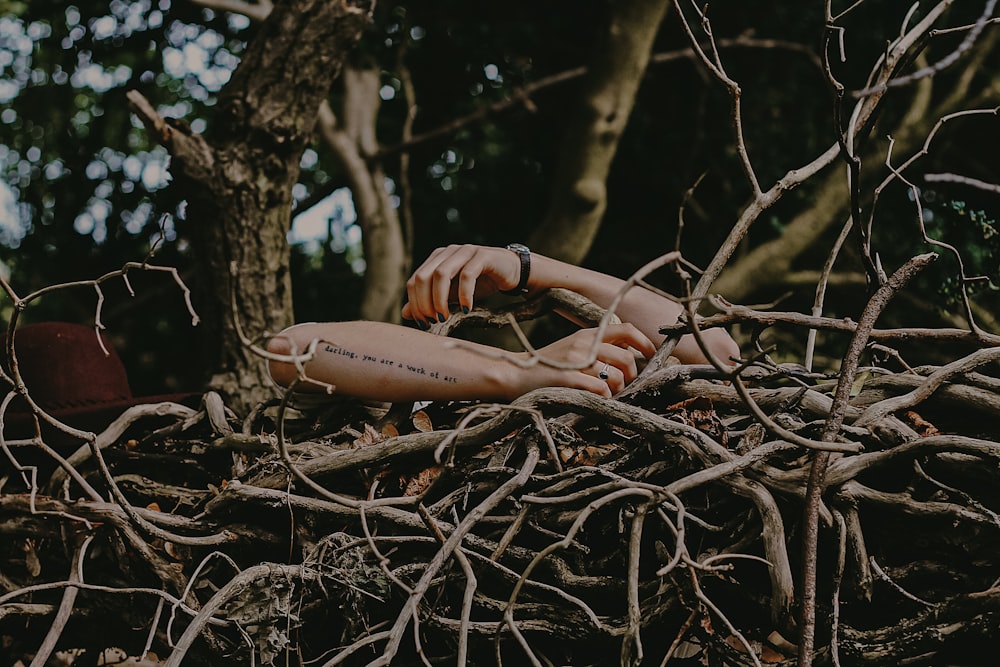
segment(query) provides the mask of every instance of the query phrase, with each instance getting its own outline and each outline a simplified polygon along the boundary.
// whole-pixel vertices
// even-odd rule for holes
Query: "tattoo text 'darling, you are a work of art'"
[[[458,383],[457,377],[442,374],[438,371],[430,370],[422,366],[417,366],[406,362],[385,357],[376,357],[368,354],[355,352],[342,347],[334,346],[328,344],[323,347],[325,352],[346,357],[352,360],[379,365],[391,368],[401,369],[414,374],[451,383]]]

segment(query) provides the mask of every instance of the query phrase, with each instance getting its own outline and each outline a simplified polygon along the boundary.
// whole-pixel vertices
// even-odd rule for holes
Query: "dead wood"
[[[114,648],[149,664],[202,665],[290,664],[659,664],[694,659],[709,664],[795,663],[804,503],[813,452],[799,444],[819,441],[831,414],[835,375],[761,362],[741,368],[742,392],[726,374],[711,367],[670,365],[649,374],[641,387],[611,400],[563,387],[533,391],[508,405],[432,404],[417,412],[340,400],[287,407],[270,401],[239,421],[214,394],[206,395],[201,412],[161,405],[131,410],[92,442],[53,450],[31,440],[5,443],[0,512],[0,656],[6,665],[44,655],[96,659]],[[1000,448],[986,420],[996,415],[999,380],[989,373],[993,353],[984,348],[945,367],[896,372],[874,368],[853,384],[835,440],[859,445],[830,455],[818,517],[815,660],[850,665],[966,661],[998,639],[997,609]],[[493,326],[500,321],[479,311],[468,316],[475,325]],[[548,295],[548,306],[574,308],[568,295]],[[535,317],[539,304],[518,306],[518,317]]]

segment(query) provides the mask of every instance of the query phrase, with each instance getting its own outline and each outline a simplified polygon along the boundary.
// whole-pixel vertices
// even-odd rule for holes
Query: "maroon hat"
[[[78,429],[101,431],[130,406],[167,401],[191,404],[196,393],[183,393],[138,397],[132,395],[124,365],[108,339],[90,327],[66,322],[44,322],[22,326],[15,331],[14,344],[20,374],[30,396],[40,408],[61,421]],[[4,418],[6,438],[31,437],[31,412],[26,402],[19,397],[12,401]],[[9,360],[4,359],[4,366],[9,374],[10,368]],[[0,340],[6,346],[5,334]]]

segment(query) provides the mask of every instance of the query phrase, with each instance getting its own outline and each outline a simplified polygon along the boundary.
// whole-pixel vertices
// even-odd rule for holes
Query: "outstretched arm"
[[[553,367],[531,359],[527,353],[509,353],[484,345],[456,340],[389,323],[356,321],[294,325],[274,337],[268,344],[269,353],[290,356],[288,361],[270,361],[270,373],[276,382],[287,387],[298,379],[300,389],[321,391],[330,384],[336,392],[379,401],[450,400],[510,400],[533,389],[549,386],[580,388],[609,398],[637,376],[635,351],[647,357],[656,352],[653,344],[631,324],[609,326],[597,346],[596,361],[588,363],[594,352],[596,329],[584,329],[539,350],[540,357],[556,362],[561,367]],[[291,358],[312,349],[314,354],[298,368]]]
[[[476,299],[501,291],[515,289],[520,277],[520,261],[515,253],[503,248],[468,245],[454,245],[437,249],[414,273],[407,284],[409,302],[403,308],[403,317],[419,321],[444,321],[452,303],[463,309],[471,309]],[[603,308],[608,308],[619,291],[625,284],[624,280],[595,271],[532,253],[528,286],[529,294],[551,287],[565,288],[581,294]],[[674,323],[683,311],[679,304],[639,285],[629,289],[615,311],[622,321],[631,323],[658,347],[665,338],[658,332],[661,326]],[[739,348],[723,328],[704,331],[704,340],[714,355],[724,361],[739,357]],[[685,335],[672,353],[683,363],[707,363],[706,358],[691,335]]]

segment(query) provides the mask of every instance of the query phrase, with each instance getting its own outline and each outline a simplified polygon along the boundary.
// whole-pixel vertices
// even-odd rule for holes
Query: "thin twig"
[[[859,319],[857,328],[843,360],[830,414],[823,431],[821,440],[832,441],[840,431],[860,358],[868,339],[868,335],[876,320],[895,293],[901,289],[918,273],[938,257],[930,253],[912,258],[897,270],[872,296]],[[832,455],[828,452],[817,452],[811,465],[804,510],[803,549],[803,580],[800,616],[799,667],[807,667],[812,664],[815,633],[818,527],[819,508],[825,483],[825,474]]]

